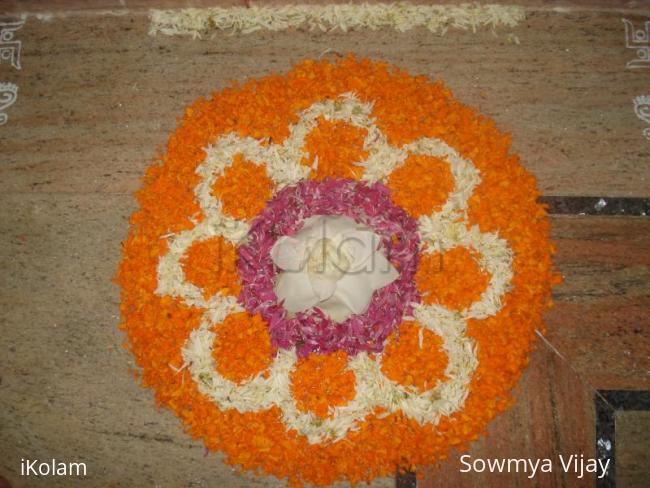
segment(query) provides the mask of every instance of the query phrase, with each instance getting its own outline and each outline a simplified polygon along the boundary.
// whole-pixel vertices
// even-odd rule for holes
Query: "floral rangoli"
[[[348,57],[335,63],[304,61],[286,73],[234,85],[190,105],[157,164],[148,168],[117,279],[122,287],[122,324],[146,386],[153,388],[158,402],[174,411],[194,438],[202,438],[207,448],[224,452],[228,463],[298,483],[323,485],[342,480],[357,482],[445,459],[450,448],[461,448],[484,432],[489,420],[512,404],[510,392],[524,368],[556,277],[552,270],[548,220],[531,175],[509,151],[510,137],[498,131],[493,122],[454,100],[446,87],[387,65]],[[317,225],[329,230],[329,236],[317,236]]]

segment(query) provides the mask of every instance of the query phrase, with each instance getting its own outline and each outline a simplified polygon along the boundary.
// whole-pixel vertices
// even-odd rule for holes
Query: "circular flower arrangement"
[[[157,401],[176,412],[192,436],[202,439],[209,449],[224,451],[228,463],[287,479],[292,483],[330,484],[338,480],[356,482],[444,459],[452,446],[460,448],[483,433],[489,420],[513,403],[509,392],[521,374],[557,276],[552,271],[548,221],[532,177],[509,152],[510,138],[497,130],[493,122],[455,101],[444,86],[385,65],[349,57],[336,63],[304,61],[284,76],[272,76],[232,86],[189,107],[159,163],[148,169],[118,275],[122,290],[122,323],[146,385],[155,389]],[[285,263],[327,264],[332,259],[347,270],[367,265],[368,253],[352,246],[344,256],[328,250],[333,241],[323,239],[323,256],[297,239],[323,218],[343,236],[352,224],[359,239],[378,238],[369,248],[388,271],[382,278],[372,270],[357,279],[330,267],[325,281],[303,272],[290,279],[299,285],[285,293],[280,285]],[[346,311],[336,320],[314,296],[337,301],[333,309]],[[308,309],[292,308],[296,293],[310,300]]]

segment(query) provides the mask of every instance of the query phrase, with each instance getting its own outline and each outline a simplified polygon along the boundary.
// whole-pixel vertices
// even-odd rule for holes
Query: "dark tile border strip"
[[[396,473],[396,482],[395,484],[396,488],[417,488],[417,483],[416,474],[410,471],[402,472],[398,469]]]
[[[650,198],[621,198],[599,197],[578,197],[556,196],[541,196],[538,201],[547,205],[549,214],[590,215],[616,215],[639,216],[650,216]]]
[[[622,410],[650,410],[650,390],[635,391],[625,390],[599,390],[595,396],[596,424],[596,454],[603,463],[610,459],[610,464],[606,476],[596,481],[597,488],[616,488],[615,465],[615,443],[616,439],[615,418],[615,412]]]

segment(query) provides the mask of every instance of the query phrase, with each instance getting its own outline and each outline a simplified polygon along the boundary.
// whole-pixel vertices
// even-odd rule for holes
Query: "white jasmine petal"
[[[307,274],[314,294],[318,297],[319,301],[324,301],[331,297],[334,293],[337,287],[337,280],[331,279],[329,278],[311,274]]]
[[[274,264],[280,268],[287,271],[297,271],[302,268],[307,257],[306,246],[302,240],[293,237],[285,236],[281,236],[274,244],[270,253]]]
[[[359,273],[346,273],[337,283],[336,291],[333,296],[348,307],[354,314],[364,313],[367,309],[375,289],[369,285],[369,279],[370,273],[361,272]]]
[[[372,255],[376,252],[380,242],[378,236],[371,231],[355,230],[341,234],[342,240],[341,247],[344,251],[351,258],[353,265],[347,270],[350,272],[355,272],[360,270],[369,262]]]
[[[276,281],[275,290],[276,294],[280,300],[284,300],[284,307],[289,313],[294,313],[306,310],[317,304],[320,300],[313,290],[307,273],[303,271],[297,272],[288,272],[280,273]]]

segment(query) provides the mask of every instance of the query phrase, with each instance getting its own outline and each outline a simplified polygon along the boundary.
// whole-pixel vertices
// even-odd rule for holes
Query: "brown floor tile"
[[[556,263],[564,278],[564,283],[554,291],[556,306],[545,315],[548,328],[547,338],[583,377],[594,387],[600,389],[650,389],[650,278],[650,222],[647,218],[611,217],[563,217],[553,217],[553,238],[557,247]]]
[[[3,10],[9,12],[63,11],[68,10],[95,9],[154,8],[183,8],[192,7],[196,8],[217,6],[222,7],[235,5],[250,6],[285,5],[290,4],[330,4],[353,3],[349,0],[302,0],[298,2],[293,2],[289,0],[50,0],[46,1],[38,0],[6,0]],[[641,2],[633,0],[491,0],[490,4],[514,4],[529,7],[540,8],[559,7],[590,8],[605,7],[613,9],[618,8],[637,8],[641,6]],[[458,0],[411,0],[410,3],[417,4],[459,4]],[[391,3],[386,0],[363,0],[367,3]]]
[[[617,488],[639,488],[646,487],[650,478],[650,411],[620,411],[615,414],[616,432],[616,476]]]
[[[594,480],[592,474],[580,478],[574,473],[564,473],[558,455],[562,454],[566,458],[573,454],[595,457],[595,452],[593,392],[559,356],[543,345],[533,353],[529,367],[514,392],[518,404],[494,420],[488,427],[488,436],[473,443],[467,452],[472,460],[483,459],[552,459],[553,473],[538,473],[532,478],[527,478],[532,474],[521,472],[500,473],[476,472],[461,473],[460,469],[468,469],[460,461],[460,453],[453,454],[449,459],[426,471],[425,479],[417,485],[421,488],[448,487],[452,486],[462,488],[477,487],[512,487],[522,485],[534,487],[553,487],[557,486],[580,487],[593,486]]]

